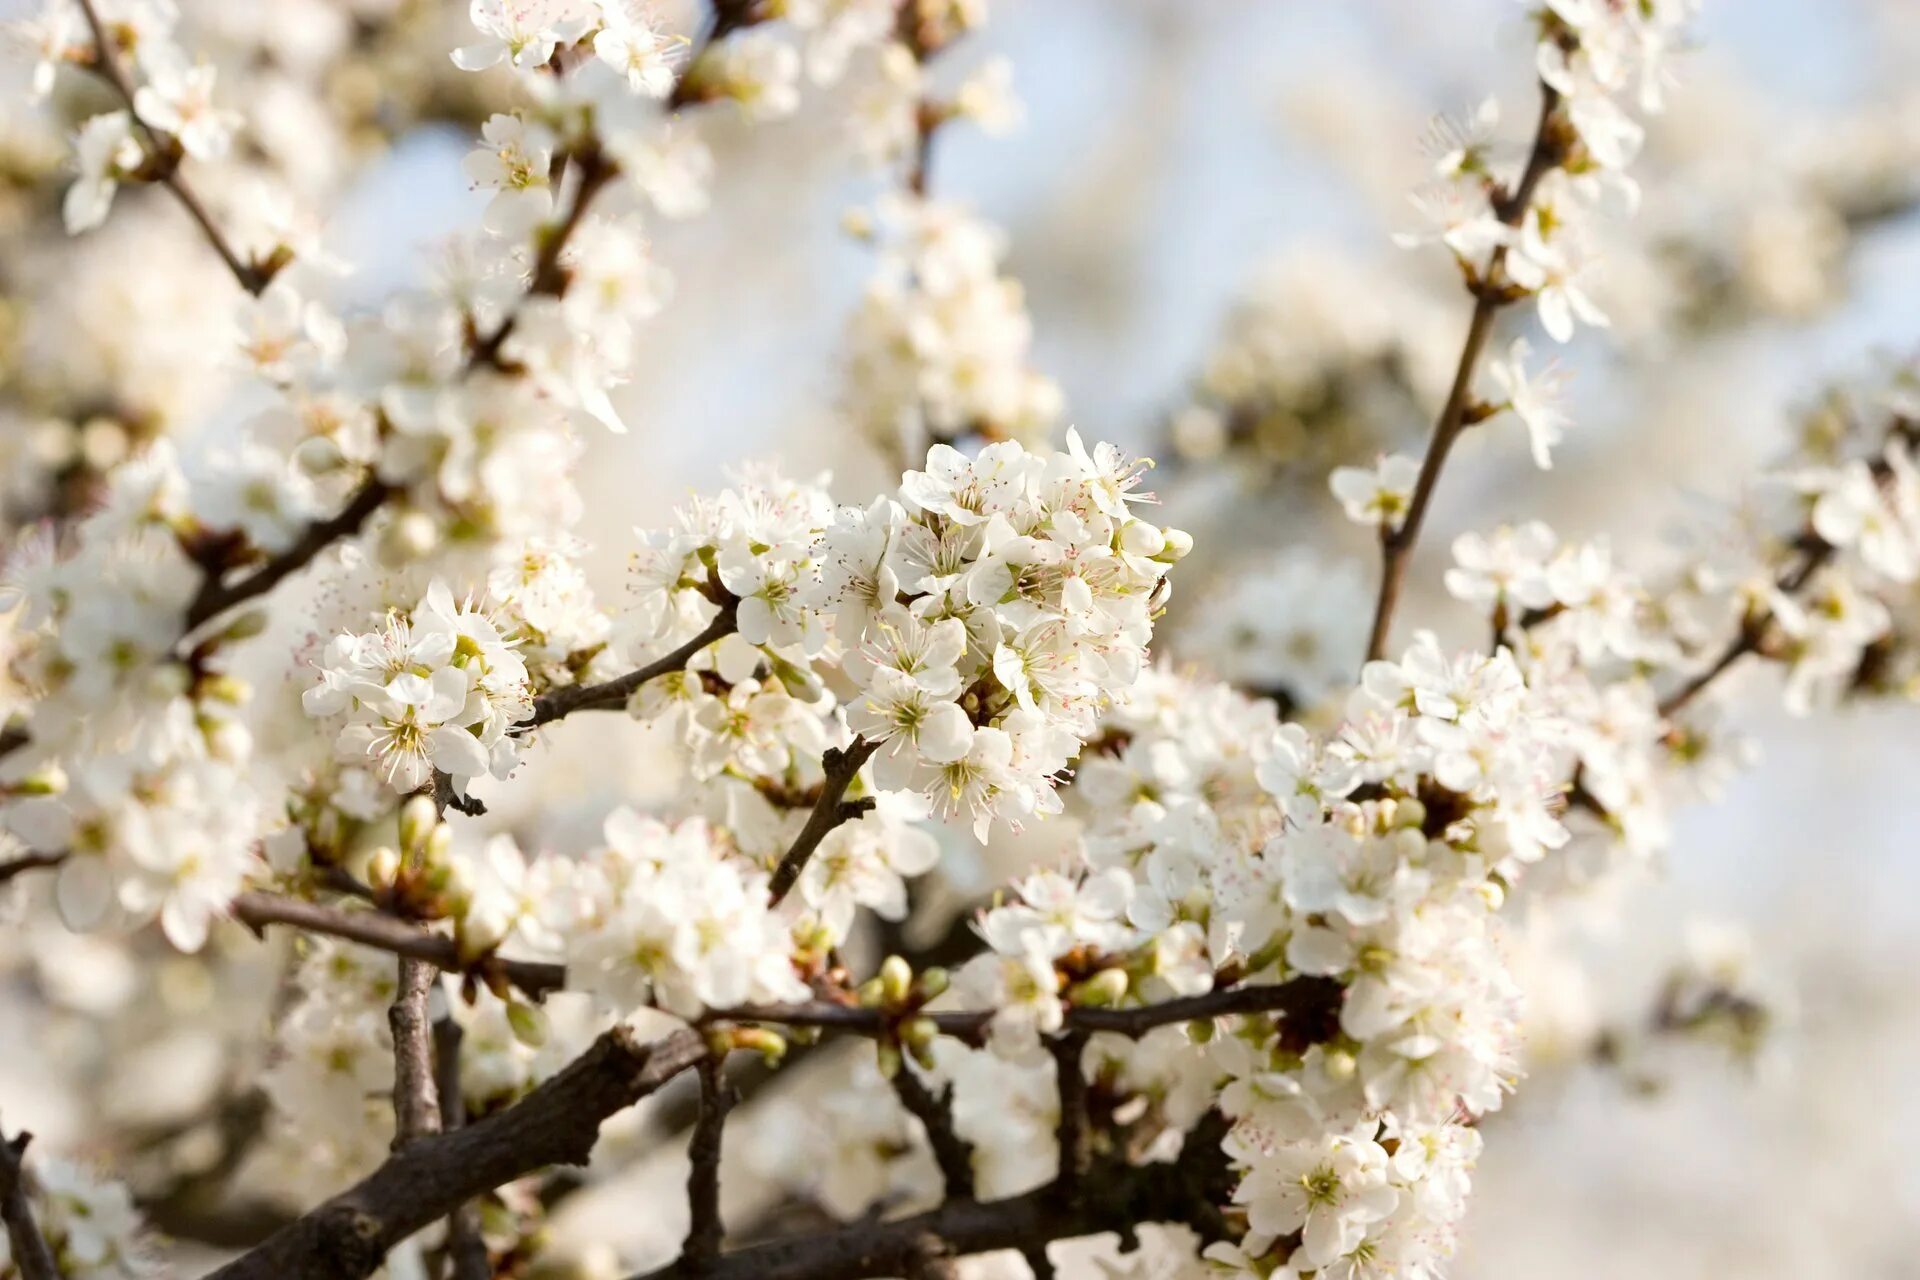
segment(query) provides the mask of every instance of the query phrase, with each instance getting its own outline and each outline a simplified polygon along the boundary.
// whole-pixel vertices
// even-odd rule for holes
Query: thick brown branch
[[[563,965],[490,956],[470,964],[463,962],[454,939],[421,929],[405,921],[373,910],[344,910],[267,893],[251,892],[240,895],[232,905],[232,916],[259,935],[270,925],[282,925],[347,940],[429,964],[449,972],[502,977],[536,1001],[565,985],[566,973]]]
[[[1502,245],[1493,250],[1474,290],[1475,303],[1449,394],[1439,414],[1404,519],[1397,528],[1381,530],[1382,572],[1367,652],[1369,661],[1385,656],[1392,622],[1411,555],[1447,457],[1467,423],[1475,377],[1498,310],[1514,298],[1503,290],[1498,281],[1508,250]],[[1543,83],[1537,129],[1526,166],[1514,190],[1494,202],[1493,212],[1508,228],[1520,225],[1541,179],[1559,163],[1563,153],[1554,128],[1560,95]]]
[[[223,583],[218,572],[208,572],[186,615],[186,627],[190,631],[230,608],[272,590],[282,580],[308,565],[333,542],[356,534],[393,491],[377,478],[369,478],[337,515],[309,524],[294,544],[232,583]]]
[[[534,716],[514,727],[514,732],[520,733],[543,726],[578,711],[616,709],[624,707],[634,692],[651,680],[684,668],[694,656],[736,630],[735,601],[728,600],[707,627],[689,641],[645,666],[612,680],[590,685],[579,685],[558,689],[534,699]]]
[[[9,1140],[0,1133],[0,1215],[4,1220],[13,1264],[21,1280],[60,1280],[60,1273],[51,1250],[35,1219],[28,1191],[28,1178],[24,1168],[24,1154],[32,1136],[24,1132]]]
[[[1057,1184],[1068,1197],[1077,1195],[1091,1158],[1087,1083],[1082,1062],[1089,1035],[1084,1029],[1074,1029],[1048,1043],[1055,1065],[1059,1107],[1059,1115],[1056,1132],[1059,1155]]]
[[[182,152],[178,140],[148,123],[137,110],[134,89],[115,55],[113,42],[97,12],[93,0],[78,0],[96,46],[92,68],[121,98],[130,119],[147,141],[148,164],[155,170],[153,176],[170,190],[195,223],[241,287],[249,293],[258,297],[291,257],[284,250],[266,263],[247,263],[240,258],[178,169]]]
[[[847,749],[829,748],[823,756],[824,778],[821,793],[801,830],[774,870],[769,884],[771,900],[776,906],[796,884],[818,846],[831,832],[847,821],[861,817],[874,806],[871,798],[847,802],[844,797],[860,769],[880,746],[856,735]]]
[[[394,1045],[395,1071],[393,1090],[395,1125],[393,1149],[398,1150],[441,1129],[441,1113],[434,1068],[434,1049],[429,1011],[430,995],[440,970],[433,962],[404,956],[398,960],[398,990],[387,1015]]]
[[[621,1026],[601,1036],[588,1051],[514,1105],[467,1126],[421,1139],[400,1151],[367,1178],[323,1204],[242,1257],[210,1274],[209,1280],[358,1280],[372,1274],[395,1244],[482,1194],[550,1165],[583,1164],[589,1159],[602,1123],[702,1060],[708,1052],[703,1036],[685,1029],[648,1044],[638,1043],[630,1029]]]

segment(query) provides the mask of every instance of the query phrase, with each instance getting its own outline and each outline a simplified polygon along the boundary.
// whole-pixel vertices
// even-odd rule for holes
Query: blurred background
[[[954,62],[1009,56],[1026,120],[1011,138],[946,129],[933,159],[932,190],[1001,224],[1034,324],[1033,366],[1059,383],[1068,425],[1154,456],[1167,520],[1194,531],[1200,550],[1179,583],[1163,651],[1257,685],[1277,681],[1307,700],[1358,661],[1375,563],[1324,493],[1328,467],[1420,445],[1457,353],[1468,305],[1443,255],[1397,251],[1428,117],[1498,95],[1511,139],[1534,113],[1525,10],[1507,0],[1003,0]],[[1769,692],[1738,684],[1737,719],[1758,752],[1718,804],[1682,814],[1669,858],[1524,931],[1515,954],[1534,1002],[1528,1082],[1488,1126],[1459,1277],[1920,1277],[1920,1169],[1906,1149],[1920,1117],[1920,792],[1912,713],[1885,706],[1797,722]],[[1538,516],[1570,538],[1601,533],[1650,576],[1671,565],[1670,538],[1786,445],[1830,382],[1858,382],[1920,343],[1920,11],[1910,0],[1710,0],[1639,164],[1644,205],[1607,243],[1596,295],[1615,323],[1562,351],[1574,424],[1549,473],[1534,470],[1517,428],[1470,433],[1447,472],[1401,617],[1464,644],[1479,634],[1438,588],[1448,540],[1461,529]],[[602,598],[615,597],[633,527],[657,526],[689,491],[723,484],[729,464],[770,457],[801,475],[830,470],[847,501],[891,482],[895,459],[847,424],[847,328],[874,268],[874,250],[841,231],[842,215],[886,186],[850,159],[842,121],[861,89],[859,74],[771,126],[715,118],[702,125],[719,162],[710,211],[656,228],[655,255],[677,283],[617,401],[632,434],[589,437],[579,479]],[[173,208],[142,198],[131,215],[81,243],[7,235],[9,405],[40,379],[85,384],[133,370],[166,401],[165,367],[217,359],[197,340],[226,304],[143,287],[139,258],[157,243],[202,253]],[[328,245],[358,265],[341,298],[371,306],[399,283],[422,283],[434,240],[479,217],[460,167],[474,123],[427,88],[356,146],[311,149]],[[1614,1064],[1595,1060],[1603,1031],[1641,1022],[1704,920],[1745,931],[1751,974],[1784,1017],[1757,1055],[1646,1045]],[[642,802],[666,788],[638,728],[614,723],[571,737],[534,762],[540,812],[497,806],[531,848],[595,821],[611,793]],[[58,1141],[87,1127],[44,1004],[47,968],[12,948],[0,1011],[0,1107]],[[0,417],[12,504],[89,446],[80,410],[62,411],[72,441],[54,445],[40,406]],[[308,0],[274,19],[209,0],[198,20],[241,44],[275,23],[283,64],[300,66],[301,22],[325,36],[330,5]],[[215,435],[249,406],[204,395],[202,375],[162,415]],[[466,7],[446,0],[418,40],[431,49]],[[302,125],[282,120],[275,144],[293,168],[303,155]],[[167,316],[168,349],[141,347],[129,334]],[[30,129],[7,125],[8,156],[30,153]]]

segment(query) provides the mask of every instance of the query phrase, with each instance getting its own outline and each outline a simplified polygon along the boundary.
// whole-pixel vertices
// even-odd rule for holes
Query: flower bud
[[[787,1052],[787,1040],[779,1033],[767,1028],[755,1027],[742,1027],[733,1029],[731,1036],[735,1048],[759,1053],[764,1063],[770,1067],[778,1065]]]
[[[909,994],[913,977],[911,967],[905,959],[897,955],[889,955],[880,966],[879,977],[884,1001],[887,1006],[896,1007],[905,1003]]]
[[[507,1005],[507,1019],[512,1033],[521,1044],[529,1048],[538,1049],[546,1043],[549,1033],[549,1023],[545,1011],[537,1006],[510,1000]]]
[[[11,784],[9,789],[13,795],[52,795],[64,793],[67,786],[67,776],[56,761],[46,765]]]
[[[414,794],[405,801],[399,814],[399,839],[402,852],[410,860],[424,860],[428,843],[440,825],[438,809],[433,798],[425,794]]]
[[[878,1041],[876,1045],[877,1061],[880,1073],[885,1078],[890,1080],[897,1076],[903,1065],[902,1051],[899,1045],[891,1041]]]
[[[1323,1059],[1323,1068],[1330,1079],[1337,1081],[1345,1081],[1352,1078],[1357,1068],[1357,1062],[1353,1054],[1345,1049],[1336,1047],[1327,1049]]]
[[[919,974],[914,985],[916,994],[920,1003],[926,1003],[937,998],[949,989],[951,982],[949,971],[941,967],[930,967]]]
[[[366,878],[369,886],[377,891],[390,891],[397,879],[401,863],[399,853],[391,847],[381,846],[373,851],[367,861]]]
[[[1072,988],[1070,996],[1074,1004],[1091,1007],[1108,1007],[1118,1004],[1127,994],[1130,984],[1126,971],[1118,968],[1107,968]]]
[[[1164,545],[1157,558],[1165,563],[1174,563],[1186,557],[1194,546],[1192,536],[1184,530],[1169,527],[1161,530]]]
[[[874,977],[862,983],[856,990],[855,994],[857,1002],[862,1008],[875,1009],[883,1007],[886,1000],[885,986],[881,978]]]
[[[1503,905],[1506,897],[1505,890],[1499,882],[1492,880],[1486,880],[1474,886],[1474,891],[1483,898],[1489,911],[1499,911]]]
[[[220,631],[219,638],[222,642],[236,642],[251,638],[264,632],[268,624],[268,615],[265,609],[250,609],[242,612]]]

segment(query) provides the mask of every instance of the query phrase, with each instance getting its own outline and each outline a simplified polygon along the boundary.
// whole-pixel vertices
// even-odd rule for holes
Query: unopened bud
[[[922,1004],[937,998],[949,989],[951,982],[949,971],[941,967],[931,967],[921,972],[915,982],[915,991]]]
[[[897,955],[889,955],[881,964],[878,976],[881,984],[884,1001],[889,1006],[898,1006],[904,1004],[910,992],[913,974],[910,966],[905,959]]]
[[[251,700],[252,688],[248,682],[228,674],[203,676],[197,687],[197,692],[201,698],[234,706],[242,706]]]
[[[881,977],[874,977],[862,983],[855,992],[857,1002],[862,1008],[875,1009],[884,1006],[886,993]]]
[[[367,861],[366,876],[369,886],[377,890],[390,890],[397,879],[401,863],[399,853],[391,847],[381,846],[373,851]]]
[[[267,628],[268,614],[264,609],[250,609],[242,612],[224,627],[219,634],[222,642],[236,642],[251,638],[260,634]]]
[[[538,1049],[546,1043],[549,1033],[549,1024],[545,1011],[537,1006],[510,1000],[507,1005],[507,1019],[512,1033],[521,1044],[529,1048]]]
[[[399,815],[399,836],[401,851],[410,860],[425,861],[428,844],[440,824],[438,809],[433,798],[425,794],[416,794],[405,800]]]
[[[1489,911],[1499,911],[1504,904],[1506,893],[1501,884],[1493,880],[1487,880],[1476,885],[1474,891],[1482,897]]]
[[[49,764],[23,777],[11,785],[11,792],[16,795],[53,795],[63,793],[67,787],[67,778],[62,768],[56,763]]]
[[[891,1041],[878,1041],[876,1045],[877,1061],[880,1073],[885,1078],[890,1080],[897,1076],[903,1065],[902,1051],[899,1045]]]
[[[787,1040],[778,1032],[762,1027],[739,1027],[731,1032],[733,1046],[738,1049],[758,1053],[769,1068],[778,1065],[787,1053]]]
[[[1329,1048],[1323,1058],[1323,1068],[1330,1079],[1337,1081],[1345,1081],[1352,1078],[1357,1068],[1357,1061],[1352,1053],[1342,1048]]]
[[[1070,991],[1073,1004],[1090,1007],[1111,1007],[1126,997],[1130,984],[1128,976],[1123,969],[1109,968],[1078,984]]]
[[[1186,557],[1193,550],[1193,537],[1185,531],[1175,528],[1161,529],[1164,545],[1157,558],[1165,563],[1174,563]]]
[[[1423,829],[1427,819],[1427,809],[1424,803],[1417,798],[1409,796],[1398,801],[1395,810],[1395,820],[1402,827],[1416,830]]]
[[[1214,1038],[1215,1030],[1215,1023],[1210,1019],[1196,1019],[1187,1023],[1186,1029],[1189,1039],[1195,1044],[1207,1044]]]

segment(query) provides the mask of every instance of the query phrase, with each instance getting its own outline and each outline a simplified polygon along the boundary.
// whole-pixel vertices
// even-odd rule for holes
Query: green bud
[[[267,628],[268,614],[264,609],[253,609],[242,612],[219,633],[222,642],[236,642],[251,638],[260,634]]]
[[[882,979],[876,976],[859,985],[855,993],[857,1002],[862,1008],[875,1009],[884,1006],[886,993]]]
[[[899,1006],[907,1000],[911,987],[913,974],[910,966],[905,959],[897,955],[889,955],[881,964],[878,977],[880,982],[885,1003],[889,1006]]]
[[[941,967],[932,967],[920,972],[915,983],[915,990],[921,1002],[930,1001],[937,998],[949,989],[951,982],[949,971]]]
[[[390,847],[382,846],[373,851],[367,861],[366,876],[369,886],[377,890],[391,890],[396,880],[401,866],[399,853]]]
[[[1187,1023],[1187,1031],[1189,1039],[1196,1044],[1207,1044],[1213,1039],[1215,1032],[1215,1025],[1211,1019],[1196,1019]]]
[[[770,1067],[777,1066],[787,1053],[787,1040],[778,1032],[763,1027],[739,1027],[730,1032],[734,1047],[741,1050],[759,1053],[766,1065]]]
[[[1109,1007],[1115,1005],[1125,998],[1130,986],[1128,975],[1123,969],[1109,968],[1078,984],[1069,991],[1073,1004],[1090,1007]]]
[[[897,1076],[903,1065],[902,1051],[899,1045],[891,1041],[878,1041],[876,1045],[878,1067],[883,1077],[890,1080]]]
[[[527,1047],[537,1049],[543,1046],[548,1039],[549,1027],[547,1016],[539,1007],[511,1000],[507,1005],[507,1017],[510,1029],[518,1041]]]

